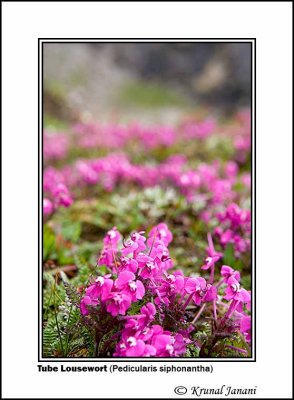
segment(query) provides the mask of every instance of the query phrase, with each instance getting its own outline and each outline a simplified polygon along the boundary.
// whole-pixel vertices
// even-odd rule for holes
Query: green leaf
[[[225,249],[223,260],[224,264],[229,266],[234,267],[235,262],[234,251],[234,247],[232,243],[228,243]]]
[[[53,231],[48,225],[44,225],[43,230],[43,257],[45,262],[55,250],[56,241],[55,240],[55,235]]]
[[[68,221],[64,223],[62,227],[62,234],[64,238],[71,241],[71,242],[75,243],[79,240],[81,232],[81,225],[80,221],[72,222],[73,221]]]

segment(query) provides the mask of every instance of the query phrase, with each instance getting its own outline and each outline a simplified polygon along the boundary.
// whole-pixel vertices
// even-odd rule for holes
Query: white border
[[[3,327],[2,370],[4,398],[137,398],[144,396],[151,398],[174,398],[174,385],[200,385],[210,387],[225,384],[257,386],[257,398],[292,398],[292,341],[293,329],[292,320],[292,81],[292,2],[268,2],[140,2],[2,2],[3,105],[3,211]],[[38,128],[36,119],[37,107],[37,37],[62,37],[179,37],[253,37],[257,39],[257,157],[256,161],[257,261],[257,359],[257,363],[215,363],[213,374],[164,373],[150,374],[132,374],[124,373],[112,375],[37,373],[37,326],[36,319],[38,282],[36,278],[37,258],[37,146],[36,141]]]

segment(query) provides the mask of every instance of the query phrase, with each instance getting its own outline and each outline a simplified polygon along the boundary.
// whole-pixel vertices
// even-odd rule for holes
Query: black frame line
[[[148,39],[132,38],[119,39],[113,38],[71,38],[38,38],[38,261],[41,265],[38,265],[38,362],[56,362],[61,363],[68,362],[109,363],[128,362],[150,363],[163,362],[167,363],[194,362],[204,363],[225,362],[256,362],[256,251],[256,38],[178,38],[152,38]],[[42,287],[43,261],[43,234],[40,241],[41,228],[43,229],[44,220],[41,206],[43,197],[43,129],[44,125],[43,96],[44,82],[43,75],[44,59],[43,44],[56,43],[62,44],[75,43],[153,43],[194,43],[198,42],[215,43],[251,43],[251,97],[250,101],[251,111],[251,169],[250,173],[251,179],[251,212],[252,216],[251,233],[251,290],[253,309],[254,311],[252,317],[253,343],[252,350],[254,349],[253,356],[249,358],[210,358],[206,359],[200,358],[186,358],[182,357],[176,358],[143,357],[139,358],[128,357],[116,358],[97,358],[93,357],[83,358],[66,358],[58,357],[46,358],[42,357],[43,347],[43,334],[40,342],[40,333],[43,331],[41,313],[43,309],[43,292]],[[39,246],[42,245],[41,252]],[[40,222],[43,224],[40,228]],[[40,347],[42,343],[42,352]]]

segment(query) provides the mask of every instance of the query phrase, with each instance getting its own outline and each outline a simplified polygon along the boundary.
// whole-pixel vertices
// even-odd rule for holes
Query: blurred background
[[[249,108],[251,96],[251,43],[198,43],[43,43],[44,61],[44,107],[45,125],[58,125],[59,121],[71,121],[89,118],[107,120],[118,117],[127,120],[138,117],[140,111],[140,121],[175,123],[185,114],[196,109],[212,109],[222,114],[232,114],[239,108]]]

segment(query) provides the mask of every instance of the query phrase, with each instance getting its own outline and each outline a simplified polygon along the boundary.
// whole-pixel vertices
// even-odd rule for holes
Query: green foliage
[[[76,277],[73,280],[73,284],[84,285],[88,283],[90,278],[94,271],[90,267],[90,266],[86,261],[81,258],[77,256],[76,255],[74,259],[75,261],[75,265],[76,265],[78,269],[78,273]]]
[[[234,251],[234,247],[232,243],[228,243],[226,246],[223,258],[223,264],[230,266],[233,268],[235,267],[235,260]]]
[[[80,237],[81,231],[81,225],[80,221],[73,221],[67,220],[63,223],[62,228],[62,234],[65,239],[70,241],[74,243],[77,243]]]
[[[157,83],[144,83],[143,81],[139,81],[126,84],[122,89],[118,97],[119,104],[121,103],[138,107],[149,108],[169,107],[173,106],[182,107],[187,106],[187,100],[183,96],[172,90],[168,88]]]
[[[43,228],[43,258],[45,262],[48,259],[55,249],[55,235],[52,229],[46,223]]]

